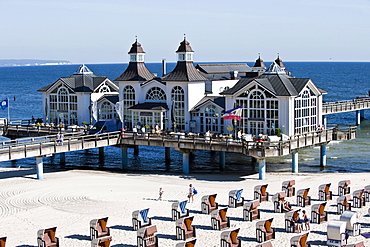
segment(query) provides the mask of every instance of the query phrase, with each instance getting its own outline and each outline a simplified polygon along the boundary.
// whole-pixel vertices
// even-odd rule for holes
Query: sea
[[[72,75],[80,65],[23,66],[13,67],[0,67],[0,101],[9,97],[9,113],[11,121],[35,118],[42,118],[42,103],[41,94],[37,90],[56,81],[61,77],[66,77]],[[351,100],[361,95],[368,95],[370,88],[370,63],[366,62],[284,62],[286,69],[294,76],[298,78],[310,78],[316,86],[329,92],[324,95],[324,101],[328,102],[332,101]],[[309,173],[324,172],[370,172],[370,111],[365,110],[365,118],[358,127],[357,139],[346,141],[333,141],[328,144],[327,153],[327,167],[320,167],[320,147],[308,148],[299,151],[299,172]],[[105,156],[103,161],[99,163],[98,148],[67,153],[65,167],[61,167],[59,154],[43,159],[45,168],[64,169],[94,169],[118,171],[121,164],[121,149],[114,147],[104,147]],[[129,148],[128,153],[129,162],[128,169],[133,172],[168,173],[182,173],[182,154],[171,149],[171,163],[166,163],[164,157],[164,148],[140,146],[138,155],[134,155],[133,150]],[[220,172],[218,152],[198,151],[191,156],[191,173],[234,173],[245,175],[256,173],[257,169],[252,163],[250,157],[232,153],[226,153],[226,170]],[[118,77],[126,68],[128,64],[86,64],[95,74],[101,76],[106,76],[112,80]],[[291,155],[266,160],[267,172],[291,172]],[[355,112],[334,114],[328,116],[328,124],[334,124],[355,125]],[[35,158],[28,158],[19,160],[0,162],[0,167],[14,167],[35,168]],[[148,69],[160,77],[162,73],[162,63],[146,63]],[[8,118],[8,109],[0,110],[0,118]],[[167,71],[171,71],[176,64],[167,62]],[[0,135],[0,141],[6,139]],[[248,65],[253,66],[251,61]]]

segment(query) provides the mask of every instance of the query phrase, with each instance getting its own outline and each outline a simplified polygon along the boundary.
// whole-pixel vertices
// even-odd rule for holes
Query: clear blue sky
[[[176,61],[175,51],[185,34],[195,52],[194,58],[195,62],[208,61],[254,61],[260,52],[264,61],[270,61],[276,58],[278,52],[283,61],[345,61],[370,61],[370,0],[268,0],[264,1],[246,0],[189,0],[185,1],[169,0],[46,0],[0,0],[0,59],[51,59],[68,60],[74,63],[128,63],[128,51],[136,36],[146,52],[146,62],[159,62],[165,57],[169,62]]]

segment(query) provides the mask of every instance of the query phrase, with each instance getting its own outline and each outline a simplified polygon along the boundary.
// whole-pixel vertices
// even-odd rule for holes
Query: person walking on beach
[[[159,196],[158,200],[162,201],[162,196],[164,192],[161,187],[160,189],[159,187]]]
[[[310,230],[310,220],[307,215],[305,210],[302,210],[302,220],[305,226],[305,230]]]
[[[194,191],[195,189],[192,184],[189,184],[188,200],[189,204],[191,202],[194,202]]]

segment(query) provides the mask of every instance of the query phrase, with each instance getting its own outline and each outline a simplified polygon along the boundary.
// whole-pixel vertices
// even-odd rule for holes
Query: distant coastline
[[[73,64],[69,61],[65,60],[49,60],[29,59],[0,59],[0,67],[4,67],[21,66],[37,66],[56,65],[66,65]]]

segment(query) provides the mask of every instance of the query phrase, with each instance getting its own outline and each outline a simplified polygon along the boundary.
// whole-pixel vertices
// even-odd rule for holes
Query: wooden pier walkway
[[[361,97],[351,100],[337,101],[331,102],[327,102],[323,103],[322,109],[323,115],[325,115],[337,113],[341,113],[353,111],[359,111],[363,110],[370,109],[370,97],[360,96]]]
[[[177,134],[159,135],[155,134],[137,135],[133,135],[133,133],[124,133],[123,138],[120,131],[116,132],[105,133],[97,135],[85,135],[78,133],[64,134],[63,145],[58,144],[54,135],[39,137],[24,138],[8,141],[0,142],[0,162],[10,160],[34,157],[43,157],[52,155],[56,153],[61,153],[107,146],[128,147],[139,145],[164,147],[173,148],[181,152],[191,152],[201,150],[222,151],[239,153],[258,158],[276,157],[290,154],[295,150],[317,145],[326,144],[333,140],[347,140],[356,138],[356,127],[337,127],[311,133],[300,136],[292,137],[285,141],[270,142],[266,141],[260,142],[240,140],[240,142],[224,137],[215,137],[208,140],[197,135],[181,135]]]

